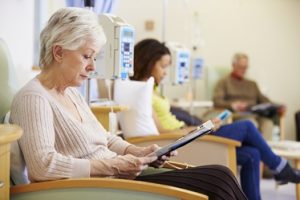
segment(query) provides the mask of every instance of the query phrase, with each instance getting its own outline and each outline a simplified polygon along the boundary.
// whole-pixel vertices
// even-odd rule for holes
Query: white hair
[[[40,37],[41,45],[40,55],[40,59],[39,63],[41,68],[50,65],[53,61],[53,57],[52,50],[55,45],[60,45],[62,48],[70,50],[77,50],[84,46],[88,39],[93,41],[100,49],[106,42],[106,37],[102,28],[98,21],[96,14],[89,10],[81,8],[62,8],[55,12],[51,17],[48,22],[46,26],[41,33]]]
[[[232,59],[232,65],[236,64],[240,59],[244,58],[248,60],[248,58],[247,54],[240,52],[236,53],[235,53]]]

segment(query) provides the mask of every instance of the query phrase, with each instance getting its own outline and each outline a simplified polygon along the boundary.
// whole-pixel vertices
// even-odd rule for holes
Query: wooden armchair
[[[207,135],[190,143],[189,144],[178,149],[178,155],[171,160],[184,163],[188,162],[189,164],[197,166],[211,164],[218,164],[226,166],[230,168],[235,175],[237,174],[236,151],[236,147],[241,146],[240,142],[233,140],[225,138],[212,135]],[[153,144],[158,144],[159,146],[163,146],[169,144],[183,135],[182,131],[176,131],[178,132],[167,133],[163,133],[157,136],[153,136],[130,138],[126,140],[138,146],[147,146]]]
[[[87,199],[91,200],[95,199],[108,200],[114,199],[115,200],[133,200],[131,199],[142,200],[158,199],[165,200],[176,199],[189,200],[193,200],[197,199],[202,200],[208,200],[207,196],[187,190],[169,186],[157,184],[138,181],[118,179],[98,178],[91,178],[89,179],[76,179],[52,181],[15,186],[11,188],[11,200],[37,200],[44,199],[42,200],[62,199],[66,200]]]

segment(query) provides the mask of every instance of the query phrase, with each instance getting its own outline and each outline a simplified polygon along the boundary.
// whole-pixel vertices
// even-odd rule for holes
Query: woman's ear
[[[55,45],[52,49],[53,56],[54,60],[58,62],[59,63],[63,62],[62,61],[63,55],[63,50],[61,46],[57,45]]]

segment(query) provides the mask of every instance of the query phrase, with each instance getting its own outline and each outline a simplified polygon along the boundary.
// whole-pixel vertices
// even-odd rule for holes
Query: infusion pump
[[[99,21],[102,26],[106,36],[107,40],[106,44],[101,50],[98,56],[96,63],[96,70],[98,78],[103,79],[114,79],[119,78],[124,80],[133,75],[134,71],[133,64],[134,60],[134,45],[135,31],[133,27],[125,22],[122,18],[113,15],[107,14],[100,14],[99,17]]]
[[[171,53],[172,61],[172,65],[171,65],[168,79],[170,80],[172,84],[182,84],[188,82],[189,82],[190,74],[190,62],[191,58],[190,51],[186,48],[180,44],[176,43],[167,42],[166,45],[169,49]]]

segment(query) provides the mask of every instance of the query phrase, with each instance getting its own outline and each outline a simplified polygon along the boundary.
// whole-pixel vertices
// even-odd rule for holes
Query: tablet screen
[[[210,119],[209,121],[208,121],[204,123],[199,126],[194,130],[185,135],[174,142],[170,144],[163,147],[157,151],[156,150],[156,154],[158,158],[169,153],[170,152],[179,148],[189,143],[199,137],[211,132],[214,126]]]

